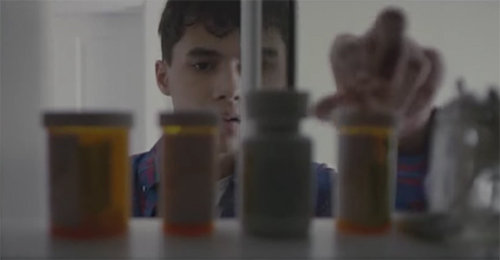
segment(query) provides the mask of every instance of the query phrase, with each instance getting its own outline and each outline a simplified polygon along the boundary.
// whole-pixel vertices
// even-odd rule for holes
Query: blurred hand
[[[337,36],[331,49],[330,56],[331,67],[337,87],[337,92],[320,100],[315,109],[316,116],[323,120],[330,120],[331,113],[340,106],[356,106],[369,110],[381,110],[395,113],[400,119],[400,137],[410,136],[419,131],[427,124],[433,108],[432,104],[436,91],[441,83],[443,67],[440,55],[437,51],[422,47],[405,35],[406,27],[406,19],[403,11],[393,8],[389,8],[380,13],[372,27],[363,36],[357,36],[346,34]]]

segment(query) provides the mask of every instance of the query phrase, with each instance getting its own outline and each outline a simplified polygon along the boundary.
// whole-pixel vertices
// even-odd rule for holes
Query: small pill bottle
[[[391,226],[391,212],[395,203],[394,198],[397,163],[397,148],[396,117],[393,113],[385,112],[368,111],[353,107],[337,108],[334,114],[334,118],[338,133],[338,180],[334,188],[335,196],[336,227],[341,232],[364,234],[378,234],[388,232]]]
[[[185,112],[164,113],[160,115],[160,122],[164,135],[161,142],[160,161],[160,188],[159,211],[160,216],[163,220],[163,230],[166,235],[183,236],[198,236],[210,234],[214,229],[215,186],[217,175],[217,167],[218,138],[219,133],[218,124],[218,118],[214,113],[187,111]]]
[[[131,201],[130,188],[131,184],[130,165],[128,157],[129,130],[132,125],[132,115],[127,113],[85,112],[51,112],[44,114],[44,124],[48,133],[50,201],[50,230],[53,237],[84,239],[103,238],[123,235],[127,233],[131,207]]]
[[[243,169],[242,212],[241,221],[244,233],[258,237],[284,239],[299,239],[308,237],[314,206],[314,197],[316,179],[312,172],[312,144],[309,138],[301,133],[300,122],[307,114],[308,94],[304,92],[262,90],[247,94],[246,99],[248,117],[255,126],[254,132],[243,140]]]

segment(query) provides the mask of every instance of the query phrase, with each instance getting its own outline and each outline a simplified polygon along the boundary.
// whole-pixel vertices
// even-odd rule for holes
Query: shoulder
[[[313,166],[313,171],[318,179],[319,184],[320,183],[330,183],[331,181],[335,176],[336,175],[336,171],[328,166],[327,164],[314,162],[312,166]]]
[[[135,172],[136,170],[141,163],[147,158],[148,154],[148,152],[144,152],[142,153],[141,153],[130,156],[131,166],[132,164],[132,170],[133,168]]]
[[[336,178],[337,173],[334,169],[330,168],[327,164],[321,163],[313,163],[313,173],[316,180],[318,192],[323,193],[330,193],[331,188]]]
[[[329,173],[331,174],[335,172],[335,171],[326,164],[325,163],[321,163],[313,162],[313,163],[314,172],[320,172]]]
[[[143,152],[145,153],[141,153],[130,156],[131,165],[134,173],[138,173],[143,171],[148,168],[154,166],[153,159],[150,152]]]

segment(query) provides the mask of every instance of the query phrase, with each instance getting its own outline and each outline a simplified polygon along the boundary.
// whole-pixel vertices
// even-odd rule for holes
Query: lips
[[[233,116],[231,117],[227,117],[223,118],[223,121],[226,122],[234,122],[238,123],[240,122],[240,118],[237,116]]]
[[[234,136],[236,134],[238,126],[240,122],[240,118],[237,116],[230,116],[232,117],[227,117],[223,118],[223,130],[226,134],[230,136]]]

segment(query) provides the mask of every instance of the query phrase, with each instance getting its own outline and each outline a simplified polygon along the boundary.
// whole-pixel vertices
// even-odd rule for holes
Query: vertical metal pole
[[[296,87],[296,54],[297,42],[296,38],[297,30],[296,32],[297,10],[297,4],[296,0],[288,0],[288,32],[287,55],[287,85],[289,90],[294,90]]]
[[[241,41],[242,61],[241,59],[242,67],[242,94],[244,95],[248,92],[259,88],[261,84],[261,46],[262,12],[262,0],[242,0],[241,5]]]
[[[247,93],[258,90],[261,84],[261,65],[262,11],[262,0],[241,0],[241,61],[242,73],[241,78],[242,82],[241,91],[241,115],[240,144],[242,144],[242,140],[253,132],[253,128],[252,123],[248,120],[245,106]],[[238,167],[237,178],[239,180],[237,197],[235,201],[237,202],[236,212],[237,216],[241,216],[242,202],[242,191],[243,187],[242,182],[242,177],[244,168],[243,161],[244,156],[242,146],[240,145],[239,158],[237,166]]]

